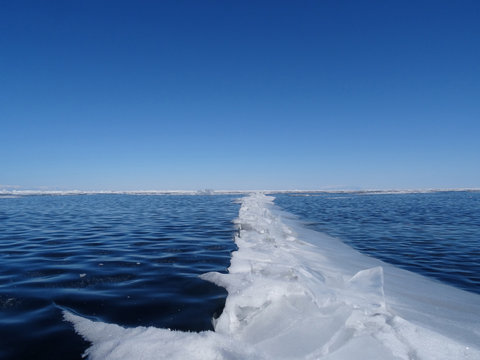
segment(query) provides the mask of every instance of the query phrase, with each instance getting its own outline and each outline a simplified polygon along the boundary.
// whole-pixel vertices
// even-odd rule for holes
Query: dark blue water
[[[239,207],[231,196],[172,196],[84,195],[80,196],[29,196],[14,198],[0,197],[0,359],[80,359],[88,344],[75,334],[71,324],[62,320],[61,307],[67,308],[86,316],[127,326],[150,326],[193,331],[212,329],[211,318],[223,309],[226,290],[198,278],[199,274],[211,271],[225,272],[230,262],[231,253],[235,248],[233,219],[238,216]]]
[[[276,204],[288,211],[297,215],[315,229],[341,239],[346,243],[364,253],[400,267],[419,273],[471,292],[480,293],[480,192],[437,192],[421,194],[331,194],[327,193],[309,194],[276,194]]]

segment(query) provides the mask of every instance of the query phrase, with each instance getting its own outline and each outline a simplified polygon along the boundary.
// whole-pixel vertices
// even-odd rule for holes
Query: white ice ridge
[[[480,296],[442,285],[360,254],[337,240],[305,228],[290,215],[279,210],[273,203],[273,197],[257,193],[241,199],[241,208],[237,221],[239,232],[235,239],[239,251],[233,252],[228,274],[208,273],[201,277],[226,288],[228,292],[224,312],[214,323],[215,330],[198,333],[174,331],[150,327],[124,328],[117,325],[92,321],[68,312],[64,313],[65,319],[73,323],[77,332],[93,344],[85,353],[92,359],[354,359],[480,359]]]

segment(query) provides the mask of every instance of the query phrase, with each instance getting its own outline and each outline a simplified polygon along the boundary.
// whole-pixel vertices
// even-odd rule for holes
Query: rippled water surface
[[[81,196],[27,196],[14,198],[0,197],[0,359],[80,359],[88,344],[75,334],[71,325],[62,320],[61,308],[65,307],[87,316],[127,326],[151,326],[194,331],[212,329],[211,317],[223,309],[226,294],[225,290],[198,278],[199,274],[210,271],[225,272],[230,262],[230,255],[235,247],[233,242],[234,228],[232,221],[238,214],[239,206],[231,196],[145,196],[123,195],[87,195]]]
[[[465,290],[480,293],[480,192],[466,192],[444,192],[405,194],[283,194],[277,195],[276,203],[286,210],[297,215],[310,226],[317,230],[339,238],[346,243],[364,253],[401,267],[445,282]]]

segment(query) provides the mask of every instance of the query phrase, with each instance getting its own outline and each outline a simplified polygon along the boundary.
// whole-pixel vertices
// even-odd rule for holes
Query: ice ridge
[[[273,197],[255,193],[241,199],[241,206],[236,223],[239,230],[234,239],[239,249],[233,253],[228,274],[213,272],[201,275],[201,277],[227,289],[228,293],[224,310],[220,317],[214,321],[214,331],[195,333],[175,331],[150,327],[124,328],[117,325],[92,321],[65,311],[64,318],[73,323],[76,331],[92,344],[85,354],[91,359],[302,359],[480,359],[479,342],[464,341],[449,335],[449,327],[438,333],[428,315],[422,324],[406,318],[391,303],[384,291],[389,280],[384,273],[383,263],[364,260],[361,254],[343,252],[344,248],[321,234],[305,230],[288,215],[275,207]],[[473,326],[472,339],[480,339],[479,327]],[[404,281],[416,280],[401,272]],[[341,257],[329,256],[334,252],[341,252]],[[406,307],[418,304],[403,302]],[[449,302],[448,307],[461,305]],[[391,301],[394,305],[402,301]]]

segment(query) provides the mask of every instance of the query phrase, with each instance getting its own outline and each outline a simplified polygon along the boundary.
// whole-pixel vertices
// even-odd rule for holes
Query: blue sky
[[[480,187],[480,1],[114,1],[61,1],[0,1],[0,187],[96,190],[184,189],[246,189],[429,188]]]

